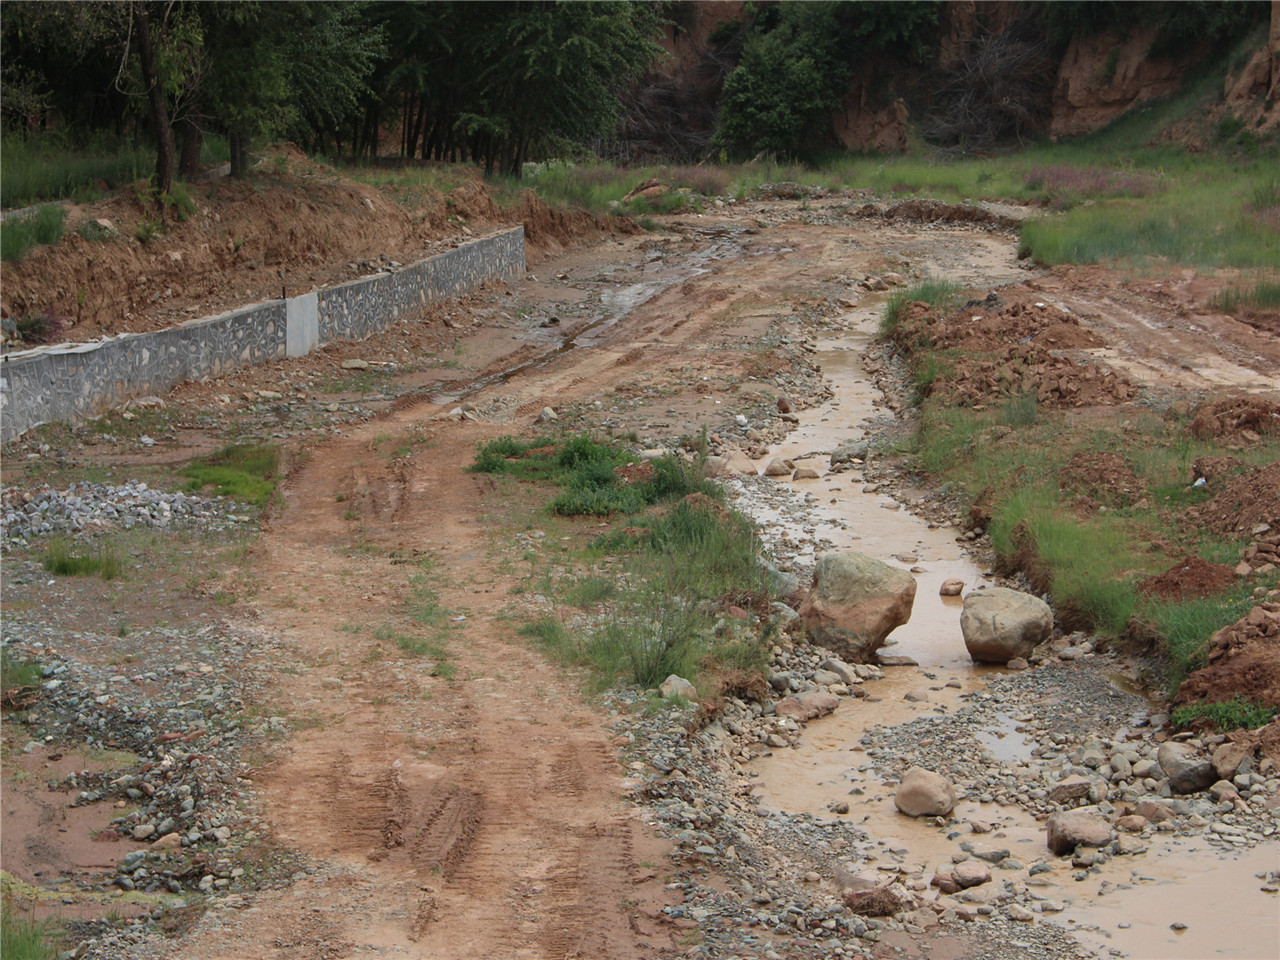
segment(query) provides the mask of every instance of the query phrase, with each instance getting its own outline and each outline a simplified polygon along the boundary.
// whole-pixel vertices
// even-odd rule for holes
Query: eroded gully
[[[982,840],[1008,849],[1024,869],[1007,873],[994,869],[992,884],[1026,884],[1043,920],[1059,924],[1102,954],[1139,958],[1272,957],[1280,941],[1280,916],[1274,897],[1258,890],[1263,876],[1280,866],[1280,849],[1274,840],[1231,856],[1202,837],[1153,833],[1142,854],[1114,858],[1086,873],[1047,853],[1043,824],[1017,805],[961,800],[946,827],[906,817],[893,807],[893,788],[868,760],[862,740],[878,741],[905,723],[952,714],[1008,671],[970,663],[959,628],[961,597],[939,597],[942,580],[961,578],[967,592],[991,580],[958,546],[955,529],[928,523],[864,480],[858,470],[830,474],[830,451],[859,437],[883,402],[861,358],[873,335],[878,305],[866,302],[845,319],[845,336],[816,343],[816,357],[835,395],[826,404],[799,414],[800,425],[757,464],[779,456],[817,469],[821,479],[776,482],[791,495],[788,509],[749,498],[744,500],[770,539],[791,541],[796,566],[812,564],[818,536],[826,548],[854,549],[914,572],[919,587],[910,621],[893,633],[885,653],[913,658],[919,666],[887,666],[884,679],[868,684],[869,698],[845,701],[833,715],[811,722],[798,748],[771,752],[753,763],[764,808],[833,819],[832,804],[849,802],[849,814],[897,864],[917,865],[926,879],[960,852],[961,840]],[[995,768],[1023,773],[1035,743],[1014,706],[979,711],[972,736],[985,751],[979,758]],[[1097,737],[1122,739],[1141,716],[1094,717]],[[976,820],[993,825],[993,833],[975,838],[963,824]],[[1025,868],[1038,862],[1049,868],[1031,876]],[[926,702],[903,699],[910,692],[927,694]]]

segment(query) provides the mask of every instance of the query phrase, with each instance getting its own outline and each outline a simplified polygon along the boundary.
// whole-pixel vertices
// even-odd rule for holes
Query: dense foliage
[[[927,51],[926,37],[937,20],[940,3],[926,1],[887,3],[823,0],[809,3],[789,3],[761,8],[755,15],[737,67],[726,79],[717,136],[718,142],[733,155],[746,156],[764,151],[786,156],[805,156],[828,146],[830,120],[860,63],[872,53],[890,53],[919,61]]]
[[[25,133],[57,130],[70,142],[84,143],[105,132],[117,135],[145,128],[157,151],[156,177],[160,193],[167,193],[175,165],[191,174],[207,131],[225,136],[230,144],[233,175],[243,174],[248,143],[266,138],[290,138],[316,149],[376,156],[382,130],[401,113],[401,152],[409,156],[483,161],[488,169],[519,173],[524,161],[564,142],[606,134],[620,114],[618,91],[662,55],[654,40],[659,22],[654,4],[528,0],[482,4],[459,2],[148,2],[15,2],[5,3],[0,28],[5,128]]]

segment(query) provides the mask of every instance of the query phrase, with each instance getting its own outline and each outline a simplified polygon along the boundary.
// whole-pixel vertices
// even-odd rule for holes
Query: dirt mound
[[[1280,529],[1280,459],[1269,465],[1254,470],[1235,479],[1209,501],[1187,511],[1187,518],[1197,526],[1212,532],[1227,534],[1248,534],[1261,526],[1268,525],[1273,530]]]
[[[1209,641],[1207,665],[1191,674],[1181,685],[1175,700],[1176,705],[1201,702],[1217,702],[1230,700],[1237,696],[1269,706],[1280,707],[1280,603],[1263,603],[1255,607],[1240,620],[1217,631]]]
[[[936,349],[953,348],[972,351],[994,350],[1003,346],[1031,343],[1049,349],[1086,349],[1105,346],[1105,341],[1080,325],[1076,318],[1044,303],[1036,302],[1016,302],[997,312],[987,312],[980,309],[964,309],[953,317],[927,322],[928,309],[926,304],[913,304],[905,323],[906,335],[914,338],[923,337]]]
[[[1203,479],[1210,483],[1238,472],[1248,466],[1245,462],[1233,457],[1225,456],[1204,456],[1196,459],[1192,465],[1193,480]]]
[[[15,317],[46,313],[61,320],[60,341],[85,341],[101,336],[161,329],[189,319],[342,282],[439,253],[494,230],[523,222],[531,254],[543,255],[604,229],[639,230],[627,220],[599,220],[587,211],[554,211],[528,190],[509,209],[497,207],[479,173],[445,195],[433,188],[388,186],[382,189],[351,180],[286,145],[276,148],[248,182],[221,178],[189,187],[192,206],[181,220],[172,208],[163,220],[141,184],[95,204],[68,207],[67,232],[60,244],[33,249],[21,263],[6,263],[0,283],[0,296]],[[81,224],[107,220],[116,234],[91,241],[77,231]]]
[[[1115,506],[1128,506],[1145,496],[1146,486],[1120,454],[1107,451],[1097,452],[1079,451],[1073,455],[1067,464],[1059,471],[1058,480],[1061,488],[1083,491],[1100,500]]]
[[[1280,404],[1260,398],[1243,396],[1207,401],[1195,409],[1190,429],[1192,436],[1199,440],[1215,439],[1232,440],[1254,443],[1266,436],[1280,435]]]
[[[960,357],[943,366],[934,382],[925,389],[926,396],[943,389],[959,405],[979,405],[993,399],[1034,396],[1038,404],[1050,407],[1104,406],[1129,402],[1137,391],[1128,379],[1099,364],[1082,364],[1068,357],[1056,356],[1045,349],[1021,343],[989,356]]]
[[[551,208],[531,190],[526,190],[521,195],[517,204],[506,212],[511,219],[524,225],[527,244],[542,254],[547,254],[584,238],[595,235],[604,230],[625,234],[641,233],[643,229],[627,218],[603,220],[583,209],[564,210]]]
[[[1137,584],[1137,589],[1140,594],[1171,600],[1181,600],[1210,596],[1224,591],[1236,581],[1234,571],[1225,565],[1213,563],[1193,555],[1188,555],[1162,574],[1144,579]]]
[[[909,354],[925,346],[931,349],[951,351],[948,357],[936,360],[936,377],[925,388],[926,396],[942,390],[960,404],[976,405],[994,398],[1034,395],[1038,403],[1053,406],[1109,405],[1126,402],[1135,396],[1135,388],[1128,379],[1099,364],[1081,362],[1058,351],[1087,349],[1105,345],[1104,341],[1080,325],[1074,317],[1042,302],[1018,301],[996,312],[981,310],[986,301],[980,301],[977,309],[965,309],[948,318],[937,318],[936,309],[923,302],[910,303],[891,334],[895,344]]]
[[[1021,225],[1016,219],[999,215],[979,207],[962,204],[951,204],[935,199],[920,198],[907,200],[889,205],[868,203],[851,210],[849,215],[862,219],[875,218],[889,220],[900,219],[932,223],[969,223],[998,228],[1016,229]]]
[[[655,474],[655,468],[651,462],[645,461],[638,463],[630,464],[616,468],[614,472],[618,479],[625,484],[644,483],[652,479]]]
[[[696,492],[686,496],[677,502],[676,506],[684,506],[691,510],[709,512],[722,521],[728,520],[730,516],[729,510],[719,502],[700,492]]]

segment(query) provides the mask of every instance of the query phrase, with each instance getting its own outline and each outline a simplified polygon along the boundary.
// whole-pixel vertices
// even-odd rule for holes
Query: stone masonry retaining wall
[[[128,334],[95,343],[65,344],[8,354],[0,362],[0,439],[8,441],[40,422],[60,420],[70,421],[115,407],[132,397],[157,394],[183,380],[216,377],[237,368],[279,358],[303,356],[323,343],[364,339],[438,301],[454,297],[490,279],[508,279],[525,272],[523,226],[472,242],[391,273],[373,276],[284,300],[264,303],[147,334]]]

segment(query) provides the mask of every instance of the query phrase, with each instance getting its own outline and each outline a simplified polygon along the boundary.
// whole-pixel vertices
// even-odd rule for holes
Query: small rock
[[[365,370],[369,368],[369,363],[365,360],[357,358],[352,358],[341,361],[341,369],[350,370]]]
[[[659,689],[663,698],[679,697],[686,700],[693,701],[697,699],[696,689],[691,682],[672,673],[661,685]]]
[[[991,881],[991,875],[989,867],[980,861],[967,860],[955,865],[952,870],[952,875],[957,885],[962,888],[967,888],[981,885]]]
[[[939,596],[957,596],[961,594],[964,588],[964,581],[960,579],[946,579],[940,586],[939,591]]]

